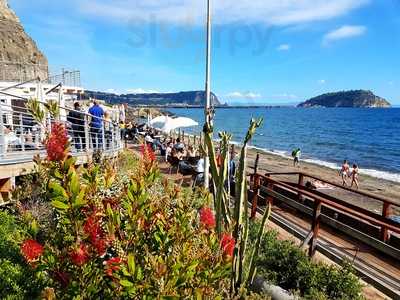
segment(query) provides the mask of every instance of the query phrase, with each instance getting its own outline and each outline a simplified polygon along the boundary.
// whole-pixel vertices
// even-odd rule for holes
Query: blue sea
[[[290,154],[295,147],[301,148],[303,160],[332,168],[339,168],[343,159],[348,159],[351,164],[355,163],[359,165],[361,173],[380,178],[400,182],[400,108],[384,109],[332,108],[303,109],[299,108],[238,108],[232,109],[218,108],[215,115],[215,131],[227,131],[233,134],[233,140],[238,142],[242,141],[248,127],[250,118],[264,117],[263,128],[259,128],[252,142],[252,146],[283,156],[290,157]],[[177,115],[189,117],[203,124],[203,109],[192,109],[181,108],[168,110]],[[186,129],[185,132],[201,132],[201,125],[196,128]]]

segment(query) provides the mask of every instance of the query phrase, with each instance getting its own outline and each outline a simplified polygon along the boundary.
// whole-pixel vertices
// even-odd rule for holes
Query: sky
[[[212,90],[222,102],[254,104],[294,104],[323,93],[354,89],[365,89],[385,98],[395,105],[400,105],[400,0],[240,0],[213,0],[212,5]],[[203,90],[205,79],[205,36],[206,0],[71,0],[65,1],[43,0],[10,0],[9,4],[16,12],[28,33],[37,43],[49,60],[50,70],[54,73],[60,73],[61,68],[80,70],[84,88],[119,93],[167,92],[195,90]]]

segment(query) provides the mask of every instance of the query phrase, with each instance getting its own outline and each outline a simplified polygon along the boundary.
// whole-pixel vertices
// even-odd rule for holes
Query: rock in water
[[[24,81],[39,77],[44,80],[48,77],[48,62],[46,57],[41,53],[36,44],[26,33],[18,18],[9,6],[7,0],[0,0],[0,81]]]
[[[346,91],[331,93],[324,94],[310,99],[298,105],[298,107],[307,107],[305,108],[314,107],[344,107],[367,108],[384,108],[391,107],[391,104],[385,99],[375,95],[371,91],[361,90],[354,90],[352,91]]]

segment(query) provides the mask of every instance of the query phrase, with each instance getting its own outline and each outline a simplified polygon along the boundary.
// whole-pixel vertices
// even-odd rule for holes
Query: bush
[[[19,251],[19,244],[27,234],[14,217],[6,212],[0,211],[0,299],[34,299],[38,297],[44,285],[44,281],[40,273],[36,273],[31,267],[27,265]]]
[[[29,233],[29,241],[25,241],[24,254],[31,267],[30,271],[48,275],[49,279],[45,293],[54,294],[57,299],[70,299],[76,297],[83,299],[148,298],[164,297],[168,298],[202,296],[213,299],[227,296],[231,266],[231,261],[221,250],[219,239],[212,228],[202,225],[197,209],[207,204],[208,198],[201,194],[196,195],[182,190],[159,177],[159,170],[151,155],[144,154],[141,160],[135,159],[132,153],[124,152],[118,160],[102,161],[98,164],[76,169],[74,159],[66,157],[58,161],[45,161],[41,165],[49,176],[49,182],[46,191],[54,213],[52,230],[46,231],[41,225],[44,221],[35,221],[36,214],[31,211],[32,207],[25,206],[22,215]],[[18,245],[23,241],[19,239],[13,252],[19,253]]]
[[[273,231],[268,231],[265,235],[259,254],[257,261],[258,273],[267,280],[274,284],[278,285],[287,290],[298,293],[308,299],[363,299],[361,290],[362,286],[357,276],[355,276],[352,267],[347,262],[341,267],[312,262],[306,254],[301,250],[292,241],[282,241],[277,239],[277,233]],[[252,226],[252,237],[257,229],[258,226]]]

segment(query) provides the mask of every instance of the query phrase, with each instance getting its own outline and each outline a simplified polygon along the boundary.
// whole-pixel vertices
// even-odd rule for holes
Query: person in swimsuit
[[[355,184],[357,189],[359,188],[358,176],[359,170],[358,166],[355,164],[353,164],[353,169],[351,173],[352,180],[351,185],[351,189],[353,186],[353,184]]]
[[[347,186],[347,176],[348,178],[350,174],[350,167],[347,160],[344,160],[340,171],[339,174],[341,176],[342,180],[342,184],[343,186]]]

